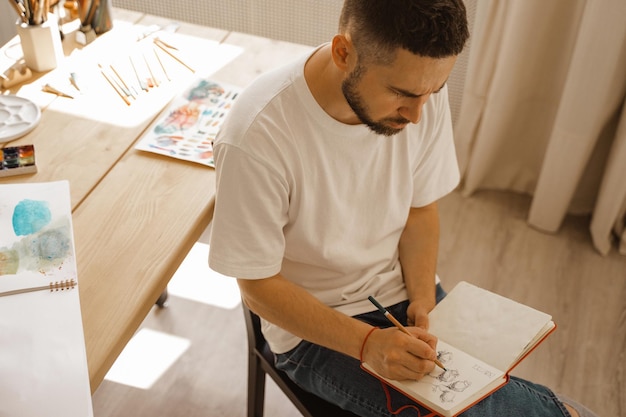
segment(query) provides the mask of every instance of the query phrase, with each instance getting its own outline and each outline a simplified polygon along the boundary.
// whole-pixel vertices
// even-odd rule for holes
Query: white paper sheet
[[[465,282],[460,282],[436,307],[429,315],[431,333],[450,344],[461,348],[467,353],[504,371],[508,370],[514,364],[530,342],[549,324],[553,324],[550,315]]]
[[[43,416],[92,417],[93,413],[78,288],[55,291],[44,290],[0,297],[0,417],[39,417]],[[49,183],[0,185],[0,292],[46,285],[50,283],[77,278],[71,218],[69,182],[63,181]]]

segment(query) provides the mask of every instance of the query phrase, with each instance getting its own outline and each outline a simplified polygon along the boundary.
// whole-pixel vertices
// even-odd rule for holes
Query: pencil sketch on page
[[[446,367],[446,371],[443,370],[437,375],[430,374],[426,376],[426,380],[432,380],[432,392],[439,394],[440,403],[454,403],[456,398],[456,393],[465,391],[468,387],[472,385],[471,381],[462,378],[461,374],[458,369],[453,368],[454,360],[454,352],[443,350],[438,350],[437,359]]]
[[[470,397],[477,392],[486,384],[502,376],[502,372],[490,366],[483,363],[461,351],[439,340],[438,347],[438,360],[446,367],[446,371],[437,367],[429,374],[415,383],[414,389],[434,403],[451,408]]]

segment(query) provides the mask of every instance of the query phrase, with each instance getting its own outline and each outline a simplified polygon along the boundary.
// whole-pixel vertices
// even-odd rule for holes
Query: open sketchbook
[[[207,166],[214,167],[213,151],[212,143],[233,103],[238,96],[240,89],[236,87],[205,78],[198,78],[183,92],[176,97],[161,116],[150,126],[137,144],[136,149],[152,152],[202,164]]]
[[[429,314],[430,332],[438,337],[437,354],[447,371],[437,367],[420,381],[396,381],[379,376],[366,362],[362,365],[364,369],[426,407],[442,416],[455,416],[476,403],[506,383],[510,371],[556,328],[550,315],[465,282],[460,282]]]
[[[93,412],[79,297],[68,181],[43,183],[0,184],[0,283],[0,417],[39,417],[43,416],[92,417]]]

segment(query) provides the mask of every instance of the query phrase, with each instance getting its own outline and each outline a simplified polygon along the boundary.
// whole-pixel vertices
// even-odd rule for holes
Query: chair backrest
[[[257,315],[248,308],[242,300],[242,306],[244,314],[244,318],[246,326],[248,343],[249,349],[255,349],[260,352],[262,351],[265,344],[267,343],[261,331],[261,325],[259,316]]]
[[[356,415],[324,400],[304,390],[298,386],[283,372],[275,368],[273,355],[261,331],[260,318],[245,305],[242,300],[242,307],[246,326],[248,342],[248,417],[262,417],[264,409],[265,375],[268,374],[304,417],[357,417]]]

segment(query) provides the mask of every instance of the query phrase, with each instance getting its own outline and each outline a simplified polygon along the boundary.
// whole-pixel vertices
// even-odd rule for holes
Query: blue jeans
[[[391,408],[395,411],[408,404],[413,406],[393,415],[388,408],[386,395],[380,381],[361,369],[359,361],[355,359],[334,351],[302,340],[298,346],[286,353],[276,355],[276,367],[287,373],[290,378],[303,388],[362,417],[401,416],[427,416],[430,412],[416,404],[399,392],[389,389]],[[545,417],[550,416],[571,417],[563,405],[551,390],[545,387],[519,378],[511,377],[509,382],[491,395],[460,415],[464,417]],[[392,324],[377,310],[354,317],[377,327],[388,327]],[[406,325],[408,300],[387,308],[393,316]],[[437,289],[437,303],[447,295],[438,284]],[[414,408],[420,409],[419,414]]]

